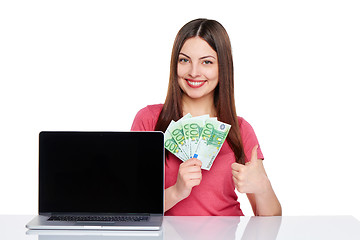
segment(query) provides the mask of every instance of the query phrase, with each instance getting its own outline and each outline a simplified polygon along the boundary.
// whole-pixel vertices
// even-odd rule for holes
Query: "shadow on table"
[[[193,217],[186,216],[182,217],[176,217],[166,218],[164,232],[165,239],[198,239],[196,240],[204,239],[211,240],[224,239],[228,240],[237,239],[241,236],[241,240],[263,239],[266,240],[275,240],[277,236],[281,223],[281,217],[253,217],[249,218],[239,217],[227,217],[223,216],[213,217],[201,216]]]
[[[282,217],[251,217],[246,227],[242,236],[241,240],[251,240],[255,239],[270,240],[274,240],[276,239],[281,225]]]
[[[30,230],[25,233],[28,235],[38,235],[38,240],[126,240],[136,240],[140,239],[145,240],[163,240],[163,231],[103,231],[96,231],[66,230]]]

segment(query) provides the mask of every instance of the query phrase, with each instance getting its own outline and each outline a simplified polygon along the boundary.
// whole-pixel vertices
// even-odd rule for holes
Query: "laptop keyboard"
[[[47,220],[50,221],[95,221],[114,222],[139,222],[148,221],[149,217],[147,216],[52,216]]]

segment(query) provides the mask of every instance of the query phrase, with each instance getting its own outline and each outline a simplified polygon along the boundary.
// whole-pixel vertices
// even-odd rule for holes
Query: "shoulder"
[[[243,117],[239,117],[238,115],[238,120],[240,131],[246,133],[246,132],[250,132],[254,131],[252,127],[249,122],[247,122]]]
[[[158,116],[160,113],[163,107],[163,104],[155,104],[153,105],[147,105],[147,106],[143,108],[138,111],[137,115],[153,117],[151,116]]]
[[[264,159],[261,149],[261,148],[254,130],[250,123],[245,120],[244,118],[240,117],[238,117],[239,126],[240,130],[240,133],[242,140],[244,152],[245,152],[246,160],[247,162],[250,158],[252,149],[256,145],[258,145],[258,158],[263,159]]]
[[[148,105],[138,111],[135,117],[132,125],[131,130],[136,131],[150,131],[154,130],[156,123],[163,106],[163,104],[156,104],[152,105]]]

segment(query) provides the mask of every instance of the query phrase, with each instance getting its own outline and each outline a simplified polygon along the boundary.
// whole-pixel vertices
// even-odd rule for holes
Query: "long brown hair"
[[[218,22],[214,20],[202,19],[196,19],[189,22],[182,27],[178,33],[175,39],[172,51],[170,67],[170,73],[168,89],[166,99],[154,130],[165,131],[172,119],[177,120],[181,118],[183,114],[182,105],[182,91],[178,83],[177,67],[180,51],[186,40],[193,37],[200,37],[210,45],[218,55],[219,71],[218,75],[219,81],[214,93],[214,103],[216,110],[218,120],[230,124],[231,128],[227,138],[227,140],[236,157],[236,162],[244,164],[245,160],[238,120],[236,112],[234,96],[234,82],[233,61],[230,40],[224,27]]]

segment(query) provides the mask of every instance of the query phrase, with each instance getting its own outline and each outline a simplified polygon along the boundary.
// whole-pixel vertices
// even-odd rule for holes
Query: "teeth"
[[[188,81],[191,85],[198,86],[204,83],[202,82],[196,82]]]

